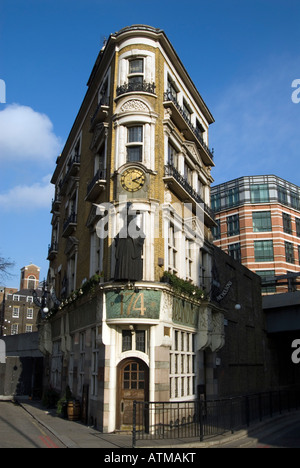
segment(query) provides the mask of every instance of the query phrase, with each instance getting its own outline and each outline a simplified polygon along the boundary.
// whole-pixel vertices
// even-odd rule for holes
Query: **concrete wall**
[[[2,337],[0,341],[2,350],[0,362],[0,399],[10,399],[16,396],[26,395],[41,397],[42,387],[43,363],[43,357],[38,348],[38,333],[31,333],[29,334],[24,334]],[[3,349],[5,346],[5,359],[3,359]]]

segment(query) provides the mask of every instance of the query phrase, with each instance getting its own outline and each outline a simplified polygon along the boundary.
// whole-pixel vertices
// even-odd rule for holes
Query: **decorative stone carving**
[[[122,105],[120,110],[123,112],[125,112],[130,111],[130,112],[134,111],[138,111],[149,112],[149,107],[143,102],[137,99],[133,99],[127,101]]]

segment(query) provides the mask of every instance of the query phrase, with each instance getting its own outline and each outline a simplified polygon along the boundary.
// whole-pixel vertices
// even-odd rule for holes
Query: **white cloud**
[[[48,116],[35,111],[30,107],[17,104],[13,104],[7,106],[4,110],[0,111],[0,162],[9,161],[28,162],[33,161],[41,163],[53,161],[61,151],[62,144],[59,137],[57,137],[53,131],[53,125]]]
[[[54,190],[53,186],[50,182],[50,174],[42,178],[41,182],[35,183],[31,185],[19,185],[12,188],[7,192],[3,194],[0,194],[0,211],[3,211],[13,213],[26,210],[26,213],[34,211],[38,209],[48,210],[50,213],[51,205],[51,201],[53,197]]]

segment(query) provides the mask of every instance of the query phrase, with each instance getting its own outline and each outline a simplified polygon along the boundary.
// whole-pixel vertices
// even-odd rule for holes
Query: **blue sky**
[[[215,119],[210,128],[210,147],[214,147],[216,167],[211,171],[216,184],[244,175],[275,174],[299,185],[300,111],[300,86],[293,80],[300,80],[300,0],[172,0],[138,0],[0,0],[0,78],[5,84],[5,102],[0,103],[0,255],[15,261],[16,267],[11,272],[14,276],[1,284],[19,287],[20,268],[31,262],[41,267],[41,279],[47,276],[48,264],[46,257],[51,235],[51,218],[50,209],[53,190],[49,182],[55,166],[56,157],[61,151],[86,91],[86,83],[100,48],[111,33],[131,24],[147,24],[164,30]]]

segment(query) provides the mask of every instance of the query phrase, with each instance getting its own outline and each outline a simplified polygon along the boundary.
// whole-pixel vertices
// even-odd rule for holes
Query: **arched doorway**
[[[118,369],[117,403],[117,409],[116,413],[117,417],[117,429],[131,429],[133,422],[133,404],[134,400],[139,401],[148,401],[149,395],[149,369],[145,362],[136,358],[129,358],[124,360],[119,364]],[[141,423],[141,421],[137,421],[137,423]]]

